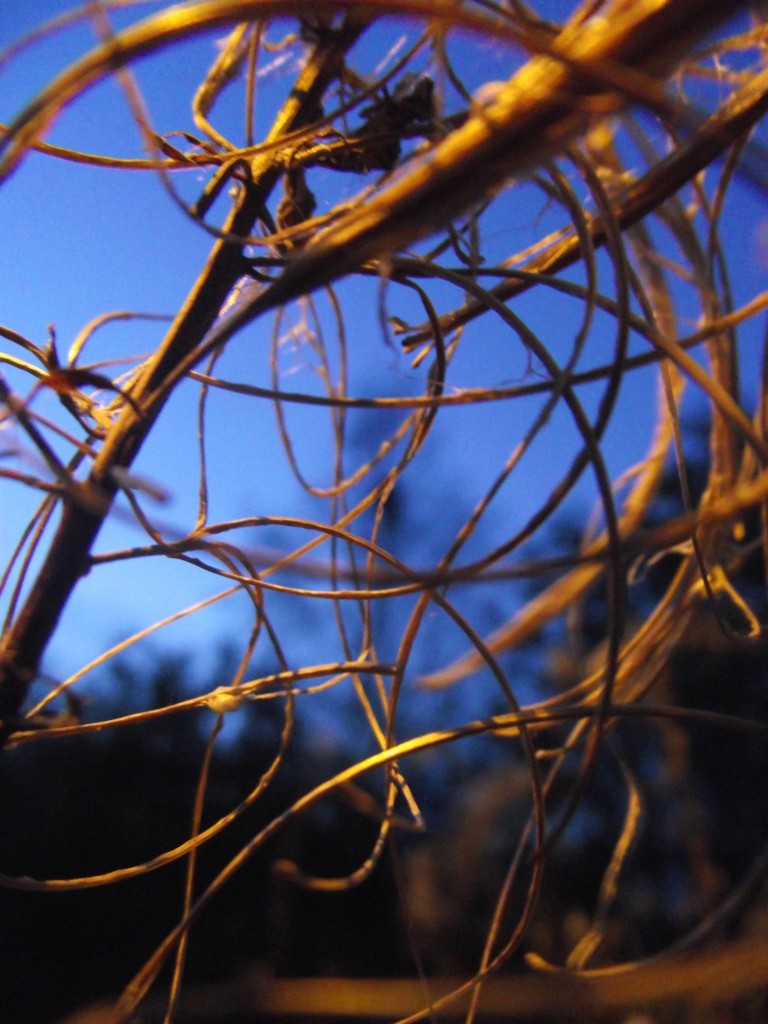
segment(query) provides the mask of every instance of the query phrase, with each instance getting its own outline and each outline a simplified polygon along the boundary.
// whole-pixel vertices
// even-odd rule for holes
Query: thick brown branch
[[[39,574],[15,622],[2,638],[0,649],[0,737],[9,733],[41,658],[77,581],[88,570],[89,554],[110,507],[116,490],[111,469],[130,466],[171,392],[167,384],[175,369],[196,350],[216,319],[226,297],[243,271],[243,244],[231,238],[247,239],[282,169],[272,153],[253,162],[251,184],[241,190],[224,228],[225,237],[215,243],[202,273],[159,348],[132,389],[133,405],[127,404],[107,438],[87,481],[82,486],[84,501],[65,501],[60,522]],[[271,141],[311,120],[325,89],[340,71],[346,51],[364,30],[359,22],[324,38],[303,70],[292,93],[277,118],[270,135]]]
[[[342,277],[371,261],[380,261],[429,234],[487,197],[512,177],[525,174],[553,156],[594,121],[595,109],[616,110],[634,98],[630,89],[633,70],[642,72],[643,82],[654,81],[645,73],[666,74],[714,23],[732,15],[746,0],[724,9],[716,0],[670,0],[663,4],[644,2],[614,4],[616,18],[596,19],[580,32],[566,29],[552,46],[559,56],[540,55],[530,60],[504,87],[495,101],[469,118],[415,166],[361,207],[355,208],[315,236],[282,275],[230,323],[231,334],[263,312]],[[714,155],[727,125],[718,124],[715,135],[706,139],[703,150]],[[611,84],[619,80],[622,68],[626,69],[628,92],[623,94],[606,85],[600,75],[609,75]],[[648,196],[634,203],[634,219],[639,219],[653,200]],[[750,118],[747,110],[737,120],[742,131]],[[569,260],[578,257],[577,241]]]
[[[626,230],[654,211],[749,132],[768,110],[768,71],[754,77],[719,110],[706,120],[689,140],[654,166],[643,176],[616,196],[614,200],[614,218],[620,229]],[[576,263],[582,256],[581,239],[574,228],[564,233],[557,243],[523,265],[526,272],[554,274]],[[465,305],[440,317],[441,330],[446,334],[470,322],[485,311],[485,305],[469,300]],[[529,279],[510,279],[500,282],[491,292],[498,300],[507,301],[532,287],[535,282]],[[425,323],[408,332],[406,342],[409,348],[431,340],[431,326]],[[594,216],[588,222],[592,243],[596,247],[603,246],[606,238],[605,228],[600,216]]]

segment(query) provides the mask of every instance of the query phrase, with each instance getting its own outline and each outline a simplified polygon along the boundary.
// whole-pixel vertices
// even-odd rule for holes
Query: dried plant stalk
[[[369,852],[357,868],[337,879],[283,858],[277,870],[297,884],[331,893],[370,879],[397,830],[425,826],[409,777],[410,761],[481,735],[519,746],[530,804],[494,899],[475,976],[435,999],[435,1008],[465,997],[467,1022],[484,1006],[483,983],[511,959],[531,930],[551,855],[580,806],[614,735],[630,719],[672,731],[683,719],[760,732],[766,723],[679,709],[659,700],[674,652],[704,605],[713,609],[722,632],[755,643],[765,627],[746,579],[768,506],[765,380],[753,409],[741,393],[739,331],[768,305],[765,293],[734,301],[721,225],[734,180],[749,173],[750,135],[768,106],[764,24],[730,34],[721,25],[747,7],[706,0],[619,0],[583,4],[559,27],[512,0],[434,3],[427,0],[218,0],[168,8],[117,31],[111,3],[87,5],[61,21],[90,20],[100,42],[34,96],[0,137],[0,182],[23,173],[30,150],[84,164],[157,173],[173,200],[214,241],[197,279],[157,347],[114,380],[105,365],[85,363],[97,334],[133,313],[100,313],[79,333],[63,363],[53,334],[44,347],[5,327],[0,359],[26,396],[0,378],[3,423],[24,439],[2,478],[44,494],[0,581],[6,611],[0,650],[0,722],[7,747],[133,726],[206,708],[217,716],[200,770],[189,839],[141,863],[78,878],[0,877],[7,887],[46,892],[108,885],[188,858],[183,917],[123,993],[110,1020],[128,1021],[174,951],[178,961],[166,1020],[175,1019],[188,933],[203,909],[270,838],[330,795],[341,793],[379,824]],[[235,596],[246,598],[251,622],[230,679],[193,696],[130,715],[81,722],[74,687],[103,664],[170,624]],[[112,564],[160,559],[209,576],[226,588],[135,633],[32,702],[45,653],[82,578]],[[262,829],[195,895],[196,852],[262,798],[293,744],[297,697],[337,690],[348,683],[373,751],[311,788]],[[435,523],[419,557],[388,533],[391,517],[421,471],[428,490],[431,447],[448,416],[488,411],[490,429],[508,428],[493,409],[526,410],[502,463],[458,525]],[[214,519],[218,451],[208,442],[221,398],[273,406],[285,463],[316,514],[304,516],[268,511]],[[224,717],[264,699],[285,707],[278,751],[236,807],[207,827],[202,821],[213,751]],[[178,393],[196,393],[197,500],[193,527],[169,531],[146,508],[166,491],[133,468]],[[230,32],[191,102],[195,132],[159,134],[136,76],[141,58],[164,54],[212,29]],[[120,159],[53,146],[43,137],[55,120],[94,86],[115,76],[140,132],[146,155]],[[603,942],[642,818],[641,785],[621,755],[614,758],[628,803],[591,922],[562,969],[579,976],[585,1009],[626,1004],[586,966]],[[371,326],[393,348],[414,354],[410,394],[355,395],[349,380],[364,344],[350,311],[352,286],[366,290]],[[401,730],[414,677],[429,698],[480,673],[489,676],[503,708],[445,729],[427,720],[406,737]],[[657,370],[656,415],[641,461],[616,478],[608,439],[628,410],[623,389],[644,366]],[[549,629],[571,639],[569,672],[560,692],[525,703],[507,658]],[[527,504],[500,538],[487,524],[554,421],[576,440],[546,468],[546,495]],[[329,608],[331,655],[297,665],[291,632],[274,608],[289,597],[295,608]],[[696,492],[689,480],[680,408],[687,388],[704,397],[711,415],[706,483]],[[541,558],[550,528],[587,477],[599,509],[573,549]],[[499,331],[529,360],[526,377],[513,383],[504,368],[465,366],[477,338]],[[457,65],[450,46],[458,34],[503,52],[511,73],[475,87],[472,68]],[[529,597],[490,630],[469,598],[497,580],[526,580]],[[294,409],[327,409],[330,454],[326,476],[307,469],[300,450],[311,429],[293,426]],[[502,236],[516,187],[530,189],[545,218],[519,249]],[[297,69],[260,142],[254,120],[273,55]],[[579,310],[560,335],[550,339],[521,308],[532,294]],[[635,609],[630,585],[667,555],[679,561],[654,603]],[[268,383],[232,359],[247,327],[269,325],[273,346],[254,345]],[[142,537],[129,549],[97,550],[98,537],[118,506]],[[245,82],[243,140],[231,139],[216,106],[233,82]],[[361,67],[366,42],[394,16],[408,28],[374,68]],[[592,652],[580,648],[586,607],[601,587],[605,590],[603,636]],[[679,464],[681,508],[660,522],[653,517],[673,458]],[[424,655],[433,614],[462,638],[463,650]],[[350,439],[352,416],[364,409],[386,426],[357,453]],[[709,72],[717,73],[718,97],[700,110],[679,97]],[[189,203],[175,187],[179,173],[208,171],[202,194]],[[267,528],[291,540],[281,551],[253,545],[254,532]],[[302,382],[294,392],[283,388],[285,352],[294,343],[299,354],[292,369]],[[355,787],[377,770],[384,776],[378,800]],[[266,649],[276,668],[253,675],[253,660]],[[71,703],[64,719],[47,713],[62,694]],[[55,394],[62,422],[37,410]],[[686,335],[678,305],[700,320]],[[530,955],[529,965],[549,970],[545,956]],[[23,44],[4,57],[12,69]]]

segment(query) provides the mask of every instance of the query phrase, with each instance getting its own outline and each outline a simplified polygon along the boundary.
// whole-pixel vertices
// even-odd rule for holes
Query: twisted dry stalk
[[[59,470],[61,519],[30,590],[4,632],[0,652],[0,711],[6,740],[30,738],[21,711],[45,650],[80,576],[106,558],[92,551],[114,499],[168,400],[182,381],[198,380],[204,389],[226,385],[212,373],[216,358],[243,327],[354,274],[374,275],[416,292],[426,314],[425,324],[405,331],[406,346],[435,354],[425,391],[386,450],[408,437],[401,459],[349,510],[340,501],[349,479],[328,490],[340,502],[331,524],[312,524],[318,537],[258,574],[246,549],[217,539],[234,524],[207,525],[201,510],[199,530],[177,542],[166,542],[135,509],[156,551],[192,562],[202,551],[254,602],[255,634],[270,627],[262,603],[269,576],[291,564],[304,566],[310,549],[326,541],[347,546],[366,562],[348,573],[360,585],[344,588],[337,557],[327,571],[335,597],[360,601],[364,641],[357,656],[340,626],[344,657],[338,664],[292,669],[242,685],[242,677],[201,701],[222,714],[253,695],[282,693],[311,676],[349,675],[391,679],[381,718],[360,691],[380,752],[310,792],[255,837],[197,900],[127,991],[114,1018],[125,1021],[201,910],[240,866],[289,819],[378,765],[389,769],[381,836],[362,874],[369,872],[391,827],[395,798],[409,792],[398,767],[408,756],[476,732],[520,737],[530,769],[534,814],[510,867],[477,976],[469,989],[507,960],[527,929],[538,895],[544,857],[575,809],[619,706],[637,703],[657,680],[670,650],[703,596],[729,591],[728,575],[739,567],[729,545],[733,520],[768,497],[764,423],[752,420],[738,402],[731,327],[762,305],[734,314],[714,290],[709,255],[673,196],[718,156],[743,139],[768,106],[768,78],[757,73],[661,160],[654,157],[644,175],[627,180],[618,152],[599,130],[602,119],[634,105],[652,109],[674,132],[681,113],[663,82],[726,12],[713,0],[622,1],[577,13],[560,32],[511,5],[329,1],[320,21],[311,2],[221,1],[160,13],[118,34],[99,22],[104,41],[39,95],[4,135],[2,174],[11,174],[61,108],[113,70],[205,29],[289,15],[300,18],[309,45],[305,64],[262,145],[218,152],[219,173],[208,199],[225,183],[237,183],[236,194],[201,274],[157,350],[115,398],[101,431],[88,437],[89,472],[79,481],[80,454]],[[377,130],[402,132],[396,151],[413,135],[424,140],[403,166],[371,144],[372,131],[335,147],[323,131],[321,102],[340,81],[341,108],[361,111],[376,88],[349,71],[347,55],[377,17],[391,13],[424,19],[435,54],[443,36],[457,26],[524,46],[530,59],[489,98],[429,124],[400,108]],[[455,403],[517,398],[540,391],[550,393],[529,431],[435,568],[418,573],[382,547],[380,527],[387,502],[433,426],[437,410]],[[447,584],[487,577],[552,517],[587,465],[595,472],[606,532],[586,541],[578,559],[509,622],[484,641],[444,595]],[[514,255],[496,268],[497,284],[485,288],[471,254],[464,274],[436,257],[459,248],[443,226],[493,200],[508,180],[538,171],[566,152],[593,195],[597,212],[588,216],[554,169],[548,187],[569,212],[573,224],[522,266]],[[432,687],[447,685],[489,666],[510,708],[505,717],[396,744],[395,720],[403,679],[426,615],[434,604],[455,620],[473,646],[462,659],[426,677]],[[550,703],[523,710],[497,658],[579,603],[604,575],[612,585],[606,661]],[[467,565],[455,564],[489,504],[559,404],[567,406],[584,445],[543,506],[518,533]],[[705,495],[678,520],[643,534],[639,532],[661,483],[665,457],[678,438],[677,406],[686,376],[703,388],[713,405],[711,475]],[[547,374],[546,384],[453,395],[444,391],[447,371],[461,328],[489,312],[516,332]],[[600,445],[633,362],[663,360],[664,389],[655,436],[624,500],[617,504]],[[579,259],[586,266],[585,317],[570,358],[563,367],[518,318],[509,301],[538,284],[566,288],[552,276]],[[639,221],[658,210],[690,265],[706,325],[682,343],[677,339],[671,298]],[[643,625],[625,638],[622,613],[626,556],[653,552],[691,541],[669,589]],[[301,208],[301,170],[314,160],[352,172],[375,169],[387,172],[363,198],[312,222]],[[419,594],[392,664],[376,659],[371,598]],[[148,864],[107,876],[40,883],[5,878],[6,884],[47,890],[101,884],[185,857],[259,796],[272,777],[268,772],[239,809]],[[576,366],[596,308],[608,309],[617,322],[614,362],[579,376]],[[585,745],[573,793],[553,832],[546,833],[544,807],[568,751]],[[539,854],[519,921],[505,942],[500,941],[501,921],[532,833]],[[572,717],[578,719],[560,757],[543,773],[536,756],[536,734]],[[209,86],[214,95],[246,55],[247,32],[237,28]],[[49,386],[57,379],[66,399],[102,380],[58,369],[38,350]],[[461,307],[439,314],[427,294],[432,281],[446,282],[466,293]],[[294,221],[274,223],[269,198],[282,177],[291,183]],[[575,389],[588,378],[607,382],[594,421],[586,415]],[[615,280],[613,299],[597,291],[596,250],[606,248]],[[6,389],[4,403],[42,452],[42,441],[24,406]],[[344,393],[329,388],[339,446],[343,446]],[[185,158],[152,137],[156,165]],[[709,374],[686,353],[700,340],[708,346]],[[646,355],[628,356],[630,329],[650,342]],[[369,539],[352,530],[367,508],[376,510]],[[272,258],[249,260],[250,243],[272,246]],[[435,248],[425,257],[404,251],[422,240]],[[47,730],[51,736],[87,731],[88,725]],[[240,282],[241,292],[229,311],[220,312]],[[584,154],[568,147],[587,136]],[[290,698],[284,740],[290,736]]]

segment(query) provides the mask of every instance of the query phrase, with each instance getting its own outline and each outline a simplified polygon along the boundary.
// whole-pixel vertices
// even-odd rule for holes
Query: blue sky
[[[108,310],[122,309],[171,314],[181,305],[210,248],[210,238],[173,205],[154,174],[88,168],[32,153],[0,189],[0,323],[43,345],[52,322],[62,355],[86,323]],[[489,485],[528,422],[536,405],[520,403],[444,410],[417,468],[405,478],[404,533],[397,544],[414,563],[444,546]],[[59,679],[112,643],[220,587],[208,576],[172,562],[123,562],[94,571],[75,594],[44,664]],[[312,507],[286,467],[270,404],[225,394],[211,396],[212,518],[252,515],[309,515]],[[197,485],[194,391],[184,387],[169,405],[134,468],[169,491],[167,504],[149,508],[156,520],[183,532],[194,520]],[[375,309],[375,287],[366,283],[342,287],[349,333],[350,394],[409,394],[423,386],[424,371],[383,340]],[[558,410],[489,514],[481,545],[498,543],[526,520],[572,456],[577,439],[568,415]],[[220,32],[140,63],[137,76],[157,131],[192,128],[188,99],[214,56]],[[107,81],[66,109],[48,136],[51,142],[118,155],[141,155],[141,143],[118,85]],[[724,220],[723,235],[731,241],[733,286],[737,305],[764,287],[768,241],[763,193],[745,183]],[[0,68],[0,120],[6,123],[49,77],[90,46],[91,30],[80,26],[38,43]],[[451,387],[522,382],[528,372],[527,357],[507,331],[485,327],[472,333],[451,370]],[[621,409],[603,448],[615,475],[642,455],[654,417],[654,374],[645,370],[625,382]],[[562,223],[562,216],[521,183],[500,206],[499,223],[485,226],[488,249],[509,253]],[[241,599],[218,606],[200,626],[194,617],[156,643],[190,653],[199,665],[211,666],[220,644],[241,636],[247,621]],[[515,300],[515,312],[527,318],[559,358],[564,358],[580,316],[578,304],[538,293]],[[331,450],[328,413],[289,409],[297,457],[304,473],[319,486],[329,484]],[[132,321],[104,327],[89,343],[83,362],[100,362],[151,350],[162,336],[162,323]],[[269,386],[269,323],[251,327],[235,340],[219,369],[222,374]],[[15,484],[1,482],[0,549],[8,551],[37,498]],[[509,56],[497,47],[470,48],[463,40],[454,53],[469,84],[502,77]],[[311,351],[287,337],[281,351],[280,382],[285,389],[319,388]],[[67,9],[67,3],[14,5],[0,16],[0,49],[45,17]],[[378,445],[382,428],[369,412],[349,416],[350,464]],[[289,61],[262,79],[257,116],[262,127],[296,66]],[[496,626],[520,599],[508,586],[485,594],[478,606],[478,620]],[[588,345],[588,361],[600,362],[610,354],[614,336],[606,317],[598,317]],[[746,388],[755,380],[761,325],[754,322],[742,331]],[[115,517],[98,540],[99,551],[141,542],[140,535]],[[351,196],[355,186],[330,172],[313,172],[311,184],[323,202],[327,194]],[[309,616],[298,620],[293,649],[322,647],[322,627]],[[238,89],[230,90],[213,119],[236,135],[240,129]],[[384,60],[405,29],[394,23],[383,36],[365,40],[373,64]],[[595,486],[589,473],[569,504],[573,514],[585,514],[595,499]],[[173,179],[190,200],[205,184],[202,172],[190,171]],[[55,395],[37,395],[33,408],[64,421]],[[393,293],[390,312],[406,319],[416,312],[411,298]],[[255,544],[286,545],[288,537],[274,529],[252,537]],[[442,655],[457,652],[459,637],[437,633]],[[555,19],[571,4],[540,4],[541,12]],[[23,394],[29,389],[22,375],[6,370],[9,382]],[[321,323],[331,325],[328,303],[320,296]],[[115,23],[137,16],[128,9]]]

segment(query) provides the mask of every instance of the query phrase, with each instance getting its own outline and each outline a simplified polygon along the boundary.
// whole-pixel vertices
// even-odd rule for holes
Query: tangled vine
[[[204,923],[203,910],[273,836],[326,799],[352,792],[378,828],[364,861],[342,877],[314,875],[312,865],[280,860],[275,870],[297,885],[331,893],[363,883],[403,832],[427,830],[410,766],[474,737],[488,737],[525,767],[527,812],[508,849],[475,972],[464,980],[409,993],[401,1022],[518,1005],[495,976],[523,948],[541,1012],[566,998],[588,1010],[631,1005],[638,971],[652,999],[674,988],[663,959],[710,936],[763,877],[768,854],[666,953],[593,967],[642,818],[643,787],[612,741],[628,721],[656,732],[683,720],[760,735],[766,722],[677,704],[667,686],[670,660],[705,610],[722,636],[737,646],[764,644],[764,600],[744,580],[764,554],[768,489],[765,370],[756,333],[768,292],[743,295],[725,222],[740,187],[763,197],[754,134],[768,105],[765,25],[756,7],[705,0],[592,0],[557,25],[518,0],[196,0],[136,17],[134,3],[103,0],[73,9],[12,44],[0,57],[7,74],[50,40],[89,25],[98,41],[36,92],[0,134],[0,185],[22,179],[33,159],[113,173],[127,209],[134,176],[159,180],[168,198],[169,232],[180,216],[209,247],[202,269],[163,334],[154,314],[99,310],[64,352],[53,328],[43,343],[1,326],[2,485],[37,502],[4,560],[0,714],[6,759],[28,746],[143,726],[166,716],[206,716],[211,725],[197,780],[193,827],[184,841],[140,863],[82,877],[39,879],[5,873],[3,887],[47,893],[106,886],[184,861],[187,873],[182,917],[122,992],[108,1019],[128,1022],[167,964],[175,963],[165,1019],[175,1019],[189,934]],[[106,718],[88,688],[107,664],[182,619],[201,623],[223,603],[249,611],[231,675],[158,707]],[[627,798],[593,916],[560,966],[529,944],[550,864],[607,756]],[[160,564],[206,582],[207,593],[123,638],[65,679],[44,660],[79,589],[124,565],[139,593]],[[354,702],[355,755],[260,828],[203,888],[195,885],[198,851],[259,803],[279,775],[300,718],[341,690]],[[204,823],[213,751],[224,725],[258,701],[280,706],[281,735],[270,762],[228,814]],[[136,127],[136,153],[121,157],[46,142],[50,129],[104,82],[113,82]],[[192,98],[190,126],[160,125],[140,81],[143,64],[175,70],[190,42],[215,55]],[[244,515],[219,509],[233,494],[219,484],[230,450],[238,451],[234,482],[249,486],[249,447],[269,446],[302,495],[297,510],[266,479]],[[549,636],[568,660],[567,680],[546,696],[523,693],[516,651]],[[689,481],[691,441],[680,411],[688,400],[707,412],[708,444],[704,484]],[[156,333],[150,352],[131,339],[115,364],[99,355],[100,339],[124,320]],[[576,494],[595,503],[572,544],[555,547],[551,527]],[[471,693],[477,681],[487,710],[452,720],[443,709],[448,688]],[[582,628],[589,601],[600,593],[605,611],[601,635],[586,648]],[[160,452],[169,479],[148,479],[139,467],[171,415]],[[651,605],[634,583],[660,563],[673,566]],[[273,434],[254,438],[236,409],[270,410]],[[169,489],[193,511],[170,526],[157,505]],[[117,519],[133,536],[123,548],[101,546],[105,525]],[[194,450],[195,478],[174,476],[175,444]],[[676,511],[656,514],[672,465],[678,474]],[[692,993],[712,965],[693,962],[675,976]],[[640,430],[645,451],[615,450],[614,433]],[[422,520],[414,538],[394,526],[411,507]],[[316,650],[293,626],[312,622]]]

